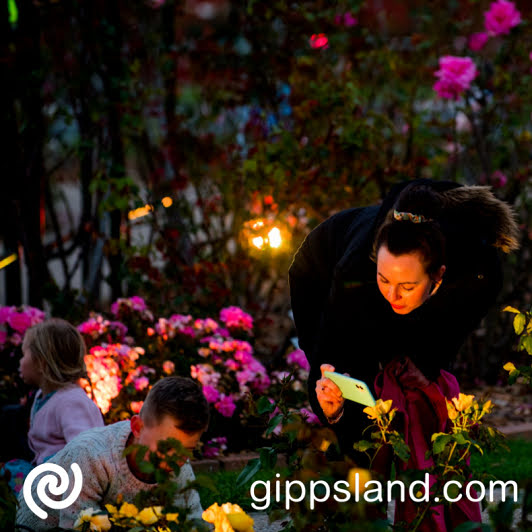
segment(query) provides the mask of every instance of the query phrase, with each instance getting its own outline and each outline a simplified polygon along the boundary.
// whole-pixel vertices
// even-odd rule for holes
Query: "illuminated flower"
[[[459,414],[458,412],[451,401],[446,400],[446,403],[448,415],[449,419],[453,421],[457,418]]]
[[[515,371],[516,369],[515,365],[511,362],[507,362],[503,367],[503,369],[509,372]]]
[[[435,72],[435,76],[439,78],[433,87],[440,97],[448,99],[453,99],[457,100],[463,92],[469,88],[473,79],[477,76],[478,72],[472,59],[467,57],[443,56],[439,61],[440,70]]]
[[[96,513],[94,513],[99,511],[93,508],[88,508],[88,509],[81,511],[77,519],[74,524],[74,529],[79,530],[86,530],[85,523],[89,523],[89,528],[88,530],[97,532],[110,530],[111,524],[107,515]]]
[[[483,31],[479,33],[475,33],[470,36],[468,41],[468,45],[471,50],[476,52],[481,50],[485,45],[489,39],[489,35]]]
[[[382,399],[378,399],[374,407],[367,407],[362,411],[367,414],[369,419],[376,419],[390,412],[392,404],[392,400],[382,401]]]
[[[174,362],[170,361],[171,360],[167,360],[163,362],[162,366],[163,372],[169,375],[173,374],[175,370],[175,366]]]
[[[473,404],[474,399],[474,395],[468,395],[460,393],[458,398],[454,397],[452,400],[454,406],[458,412],[464,412],[468,410]]]
[[[498,0],[495,2],[491,3],[489,11],[484,14],[485,20],[485,26],[490,35],[496,36],[509,33],[512,28],[520,24],[521,20],[520,12],[516,8],[514,3],[506,0]]]
[[[349,487],[349,491],[354,494],[358,492],[359,493],[363,493],[366,489],[366,484],[372,479],[370,471],[366,469],[358,468],[351,468],[348,473],[347,480]]]
[[[145,508],[136,516],[136,520],[144,525],[151,525],[157,522],[162,516],[162,506],[158,506],[152,507]]]
[[[216,502],[202,513],[202,518],[215,526],[214,532],[253,532],[253,519],[244,512],[241,507],[235,504],[225,503],[220,507]]]

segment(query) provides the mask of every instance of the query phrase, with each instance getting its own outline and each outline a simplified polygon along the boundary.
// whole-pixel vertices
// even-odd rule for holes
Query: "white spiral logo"
[[[60,466],[52,463],[43,463],[32,470],[27,476],[24,482],[23,489],[23,497],[28,507],[32,512],[43,520],[48,517],[47,512],[40,508],[33,499],[32,490],[32,485],[37,476],[44,472],[51,472],[56,474],[57,476],[50,474],[44,476],[38,481],[37,488],[37,496],[44,506],[53,509],[64,509],[72,505],[78,498],[82,488],[82,481],[83,481],[81,469],[77,463],[71,463],[71,469],[74,475],[74,485],[72,491],[68,497],[62,500],[57,501],[50,498],[46,492],[47,489],[51,494],[57,496],[62,495],[69,489],[69,477],[67,471]]]

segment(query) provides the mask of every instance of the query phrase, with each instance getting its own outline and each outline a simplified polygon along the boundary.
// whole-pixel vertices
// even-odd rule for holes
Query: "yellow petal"
[[[119,512],[122,515],[128,517],[134,517],[138,514],[138,510],[135,505],[132,504],[127,502],[124,502],[121,506]]]
[[[233,513],[226,514],[230,524],[236,532],[253,532],[253,527],[254,521],[250,516],[243,512]]]
[[[516,369],[515,365],[511,362],[507,362],[503,367],[503,369],[509,372],[516,370]]]

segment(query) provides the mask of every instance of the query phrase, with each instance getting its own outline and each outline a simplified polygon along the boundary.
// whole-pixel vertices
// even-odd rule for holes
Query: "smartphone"
[[[366,383],[360,380],[353,378],[334,372],[325,371],[324,376],[334,382],[339,388],[344,398],[364,405],[373,407],[376,403],[370,390]]]

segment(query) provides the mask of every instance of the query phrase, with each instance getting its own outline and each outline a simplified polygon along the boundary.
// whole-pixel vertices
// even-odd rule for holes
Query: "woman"
[[[336,432],[343,452],[352,453],[352,443],[361,439],[361,431],[369,424],[362,406],[349,401],[344,402],[338,388],[321,373],[333,369],[365,381],[382,399],[406,397],[406,389],[419,391],[419,405],[428,413],[438,405],[432,404],[459,393],[456,379],[446,372],[468,334],[474,330],[496,299],[502,284],[502,273],[497,247],[506,253],[517,248],[517,228],[510,207],[493,196],[488,187],[468,187],[449,182],[418,180],[395,187],[380,206],[351,209],[337,213],[311,232],[298,250],[289,273],[293,314],[300,344],[310,362],[309,395],[313,411]],[[424,467],[422,454],[418,449],[413,455],[414,467]],[[434,427],[417,427],[426,433]]]

